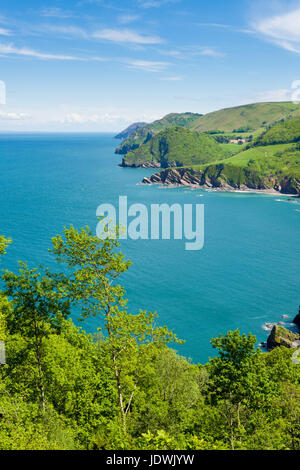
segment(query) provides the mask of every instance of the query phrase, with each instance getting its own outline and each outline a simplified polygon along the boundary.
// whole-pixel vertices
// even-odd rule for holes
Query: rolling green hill
[[[146,167],[159,167],[166,168],[171,166],[176,167],[187,165],[194,165],[218,160],[231,156],[231,151],[226,151],[223,146],[217,143],[214,138],[206,134],[200,134],[181,127],[171,127],[154,136],[150,141],[142,145],[138,148],[126,154],[122,162],[122,166],[126,167],[130,166],[135,167],[141,166]]]
[[[291,102],[271,102],[267,103],[257,103],[225,109],[204,115],[193,122],[191,129],[200,132],[215,130],[219,130],[227,132],[238,131],[250,131],[254,133],[258,133],[264,130],[264,128],[283,119],[300,116],[300,106]]]
[[[299,143],[293,144],[277,144],[266,146],[259,146],[250,148],[228,158],[213,162],[208,165],[184,165],[179,169],[168,169],[149,178],[144,179],[144,183],[158,183],[182,185],[190,184],[205,187],[212,187],[227,190],[243,190],[256,189],[261,190],[272,189],[287,194],[296,194],[300,195],[300,147]]]
[[[256,139],[254,143],[256,145],[267,145],[288,143],[300,141],[300,118],[296,118],[290,119],[279,123],[273,126]]]
[[[163,118],[136,130],[126,139],[122,142],[116,150],[116,153],[124,155],[129,152],[137,148],[142,144],[147,142],[160,131],[173,126],[181,126],[200,133],[211,131],[226,133],[228,137],[234,138],[234,134],[244,134],[245,137],[249,137],[249,135],[258,136],[265,131],[270,126],[282,120],[286,120],[291,118],[300,117],[300,106],[291,102],[270,102],[268,103],[258,103],[224,109],[204,115],[191,113],[178,114],[174,113],[168,115]]]
[[[116,150],[116,153],[124,155],[129,152],[137,148],[142,144],[147,142],[155,135],[161,131],[170,127],[175,126],[179,126],[188,128],[192,126],[193,122],[201,116],[201,114],[189,113],[184,113],[180,114],[176,113],[171,113],[159,120],[157,120],[152,123],[137,129],[130,135],[120,144]]]
[[[144,122],[135,122],[119,133],[114,137],[117,139],[126,139],[138,129],[146,126],[148,124]]]

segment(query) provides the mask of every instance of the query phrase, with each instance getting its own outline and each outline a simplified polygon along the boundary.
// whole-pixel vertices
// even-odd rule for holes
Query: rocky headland
[[[164,170],[149,177],[145,177],[142,181],[143,184],[157,184],[169,186],[192,186],[202,188],[213,188],[225,191],[254,191],[279,192],[283,194],[294,195],[300,194],[300,181],[292,177],[283,177],[282,179],[272,178],[267,178],[245,168],[231,167],[228,165],[214,165],[206,167],[204,170],[196,170],[192,168],[169,168]]]
[[[283,322],[279,322],[278,324],[274,325],[269,336],[267,341],[267,345],[268,351],[270,351],[277,347],[283,346],[287,348],[295,349],[300,347],[300,308],[299,306],[299,313],[292,322],[298,327],[299,332],[295,332],[285,327]]]

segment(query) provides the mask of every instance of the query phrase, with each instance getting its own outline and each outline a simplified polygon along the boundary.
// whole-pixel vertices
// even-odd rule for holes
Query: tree
[[[2,294],[4,293],[0,292],[0,341],[4,341],[5,340],[6,328],[6,316],[9,310],[9,304],[7,298]],[[6,252],[6,247],[11,243],[11,239],[6,239],[5,237],[0,235],[0,256],[5,254]]]
[[[70,308],[69,300],[64,298],[64,294],[58,290],[48,271],[42,276],[36,269],[30,270],[26,264],[20,262],[20,268],[17,274],[7,271],[3,274],[2,278],[6,285],[5,295],[12,297],[12,308],[6,316],[6,325],[10,334],[20,333],[22,338],[26,340],[28,353],[33,350],[38,374],[37,383],[37,387],[39,391],[42,410],[45,411],[45,393],[42,369],[43,353],[43,341],[50,333],[52,328],[59,326],[60,319],[68,316]]]
[[[11,242],[11,240],[10,239],[6,239],[4,236],[0,235],[0,255],[1,255],[5,254],[6,250],[6,248]]]
[[[127,432],[127,418],[141,378],[145,372],[147,360],[154,347],[163,347],[171,341],[179,342],[175,335],[166,328],[153,326],[157,314],[141,311],[136,315],[128,314],[126,307],[127,301],[124,296],[125,292],[123,288],[114,282],[125,272],[132,263],[124,258],[123,254],[113,251],[119,247],[118,237],[108,235],[106,239],[100,239],[94,235],[88,227],[77,231],[73,226],[64,229],[64,238],[60,236],[52,238],[53,246],[52,253],[56,256],[58,263],[65,262],[72,272],[67,276],[62,273],[56,277],[58,288],[65,291],[71,299],[81,304],[83,318],[101,315],[104,319],[104,326],[106,334],[105,350],[112,367],[114,374],[119,406],[122,432],[125,436]],[[113,232],[118,234],[118,228]]]
[[[209,369],[211,381],[209,389],[211,399],[214,404],[218,405],[219,409],[228,425],[230,433],[230,440],[232,449],[234,449],[236,436],[239,436],[239,442],[245,431],[241,418],[243,414],[246,423],[249,411],[257,409],[260,406],[264,406],[268,397],[272,395],[273,387],[270,382],[268,372],[264,362],[260,360],[261,354],[260,350],[255,350],[256,337],[251,334],[247,336],[237,331],[229,331],[226,336],[221,335],[211,341],[213,347],[217,349],[219,353],[219,357],[211,359]]]

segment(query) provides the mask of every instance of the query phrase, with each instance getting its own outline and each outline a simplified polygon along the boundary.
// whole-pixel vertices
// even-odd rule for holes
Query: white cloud
[[[179,76],[172,76],[168,77],[162,77],[158,80],[165,81],[179,81],[183,80],[183,78]]]
[[[134,31],[129,30],[125,29],[122,30],[118,29],[104,29],[93,33],[92,36],[97,39],[103,39],[114,42],[119,43],[147,44],[159,44],[163,42],[163,40],[156,36],[150,36],[142,35]]]
[[[0,27],[0,35],[5,36],[10,36],[11,34],[12,33],[8,30],[4,28]]]
[[[126,61],[128,68],[141,70],[149,72],[157,73],[162,72],[166,69],[169,64],[166,62],[160,62],[141,60],[135,60],[131,59],[133,60],[128,60]]]
[[[51,8],[46,8],[42,9],[40,14],[45,17],[64,18],[70,18],[74,17],[74,14],[71,13],[63,10],[61,8],[49,7]]]
[[[133,14],[123,14],[118,17],[118,21],[122,24],[129,24],[138,20],[139,19],[139,15]]]
[[[205,48],[204,49],[198,52],[198,54],[204,56],[208,56],[217,58],[220,57],[224,57],[226,54],[219,52],[213,49]]]
[[[291,89],[279,89],[277,90],[271,90],[260,92],[256,95],[254,99],[255,101],[264,102],[273,102],[290,101],[292,98],[292,94],[293,90]]]
[[[63,117],[58,119],[56,122],[66,125],[87,124],[99,124],[103,125],[114,124],[121,122],[127,123],[131,123],[136,120],[150,121],[154,119],[149,119],[149,116],[143,115],[142,118],[134,116],[130,119],[130,114],[128,111],[124,114],[119,114],[110,111],[106,111],[102,113],[83,114],[76,112],[72,112],[68,113]]]
[[[182,0],[138,0],[138,4],[141,5],[139,6],[146,9],[151,8],[158,8],[166,4],[171,3],[178,3]]]
[[[65,117],[58,121],[64,124],[66,123],[69,124],[77,123],[81,124],[86,123],[93,123],[98,122],[100,118],[98,114],[88,115],[89,116],[76,113],[68,113]]]
[[[81,28],[75,26],[71,26],[67,25],[68,26],[48,25],[43,25],[40,29],[47,32],[51,32],[69,36],[73,36],[80,37],[87,39],[89,38],[89,37],[88,33]]]
[[[23,120],[31,119],[31,115],[26,113],[7,112],[0,112],[0,120],[12,120],[16,121]]]
[[[40,59],[44,59],[65,60],[79,60],[79,59],[73,56],[61,55],[42,53],[32,49],[24,47],[20,48],[15,47],[13,44],[1,44],[0,42],[0,54],[5,55],[11,55],[9,54],[23,56],[32,57]]]
[[[184,59],[188,57],[201,56],[208,56],[212,57],[217,58],[225,57],[227,55],[224,53],[220,52],[215,49],[211,47],[195,46],[185,46],[187,47],[182,47],[177,50],[169,50],[171,51],[160,50],[160,54],[172,56],[179,59]]]
[[[0,56],[10,56],[8,55],[16,56],[22,56],[34,58],[44,60],[49,60],[72,61],[95,61],[102,62],[108,60],[101,57],[92,57],[88,58],[82,57],[54,54],[44,53],[28,48],[24,47],[20,48],[16,47],[12,44],[4,44],[0,43]]]
[[[262,35],[266,39],[287,50],[300,54],[300,7],[296,9],[280,15],[277,15],[261,19],[252,24],[254,31]]]
[[[232,27],[231,25],[215,23],[199,23],[198,26],[208,27],[217,28],[231,29]]]

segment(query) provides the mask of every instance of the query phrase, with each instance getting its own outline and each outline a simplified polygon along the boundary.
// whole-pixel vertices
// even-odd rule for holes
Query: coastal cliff
[[[149,177],[145,177],[142,182],[144,184],[161,184],[169,186],[195,186],[205,188],[217,188],[221,190],[274,190],[286,194],[291,194],[295,195],[300,194],[300,180],[292,177],[284,177],[281,179],[264,177],[258,173],[247,168],[235,167],[223,164],[211,165],[204,169],[182,168],[169,168],[153,175]]]
[[[300,305],[299,307],[299,311],[298,315],[294,318],[293,323],[297,325],[300,330]]]

